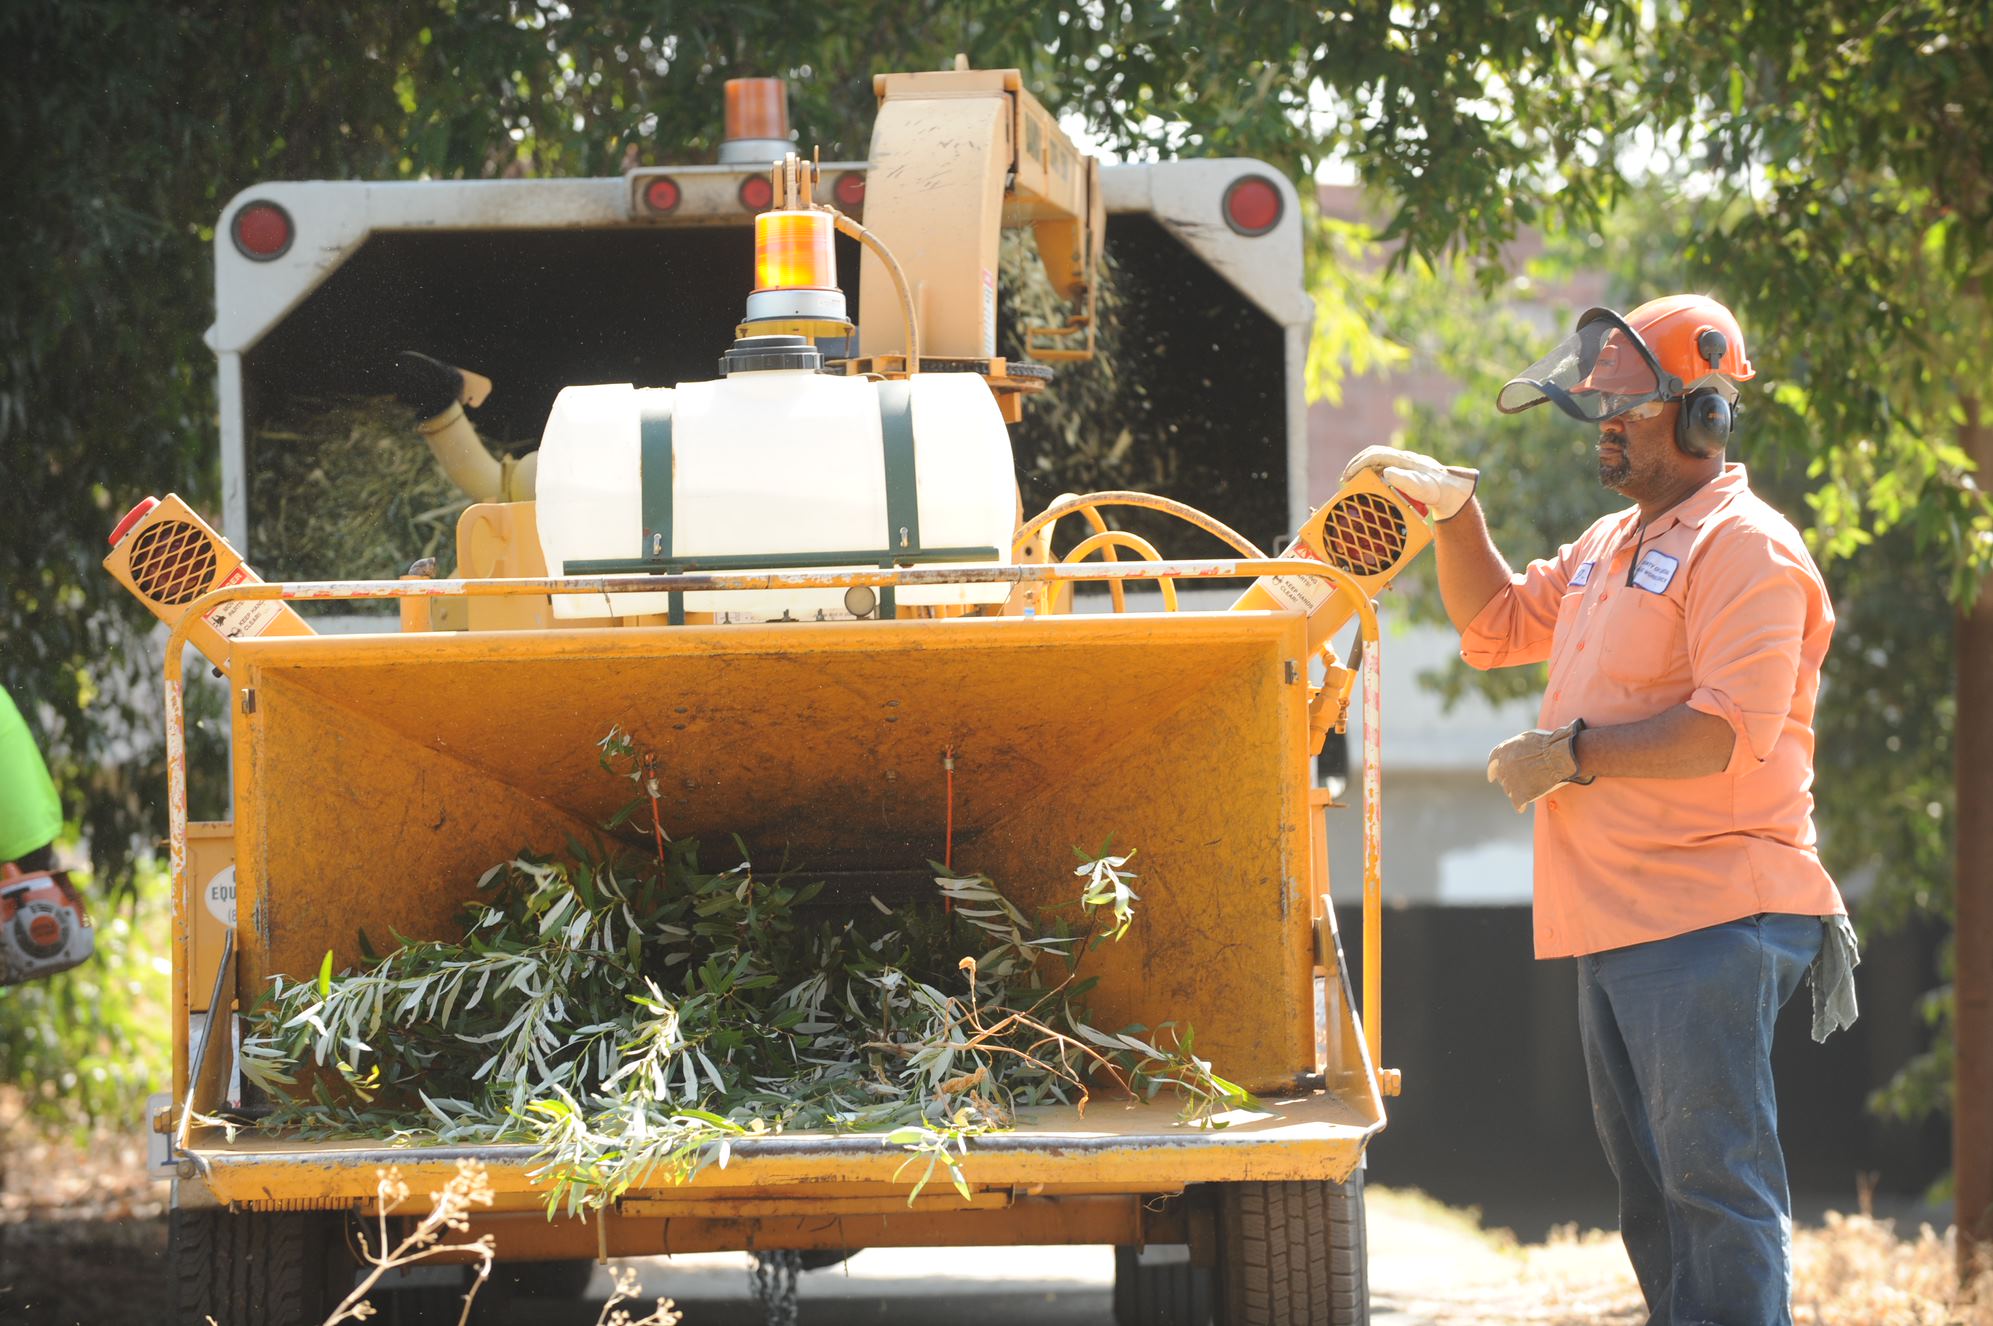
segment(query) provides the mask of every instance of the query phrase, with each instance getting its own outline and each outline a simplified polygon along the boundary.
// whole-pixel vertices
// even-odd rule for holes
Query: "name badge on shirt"
[[[1570,579],[1569,584],[1571,588],[1583,587],[1587,585],[1595,565],[1595,561],[1586,561],[1579,566]]]
[[[1670,584],[1679,566],[1678,558],[1656,550],[1649,550],[1641,558],[1633,574],[1632,584],[1657,594],[1664,592]]]

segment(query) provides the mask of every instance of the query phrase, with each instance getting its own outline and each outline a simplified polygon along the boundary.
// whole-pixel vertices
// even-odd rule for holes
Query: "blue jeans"
[[[1819,917],[1766,914],[1654,941],[1577,958],[1580,1024],[1597,1132],[1619,1183],[1621,1234],[1655,1326],[1790,1326],[1790,1203],[1770,1061],[1775,1019],[1820,949],[1824,930]]]

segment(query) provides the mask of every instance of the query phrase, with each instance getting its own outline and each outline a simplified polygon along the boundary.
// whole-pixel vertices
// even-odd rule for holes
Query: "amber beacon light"
[[[756,267],[756,290],[837,289],[834,260],[834,222],[826,212],[777,210],[762,213],[755,219]]]
[[[811,341],[846,341],[852,333],[845,296],[838,287],[835,258],[836,216],[812,203],[818,179],[815,165],[789,154],[764,177],[774,205],[755,217],[755,283],[736,335],[747,339],[772,335],[799,336]]]
[[[723,164],[766,165],[778,160],[791,149],[786,87],[785,81],[778,78],[740,78],[725,82],[725,129],[718,159]]]

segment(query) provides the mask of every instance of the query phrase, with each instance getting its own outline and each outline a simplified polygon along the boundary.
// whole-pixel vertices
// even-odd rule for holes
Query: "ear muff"
[[[1675,434],[1678,448],[1686,454],[1699,459],[1706,459],[1719,454],[1724,450],[1735,429],[1739,412],[1717,390],[1706,388],[1692,392],[1683,400],[1677,416]]]

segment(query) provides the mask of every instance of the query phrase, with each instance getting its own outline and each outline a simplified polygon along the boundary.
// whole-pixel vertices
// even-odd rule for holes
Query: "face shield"
[[[1599,423],[1651,402],[1669,399],[1673,380],[1664,376],[1651,350],[1617,313],[1595,307],[1581,316],[1576,330],[1544,357],[1504,385],[1497,398],[1497,409],[1506,414],[1518,413],[1548,401],[1580,422]]]

